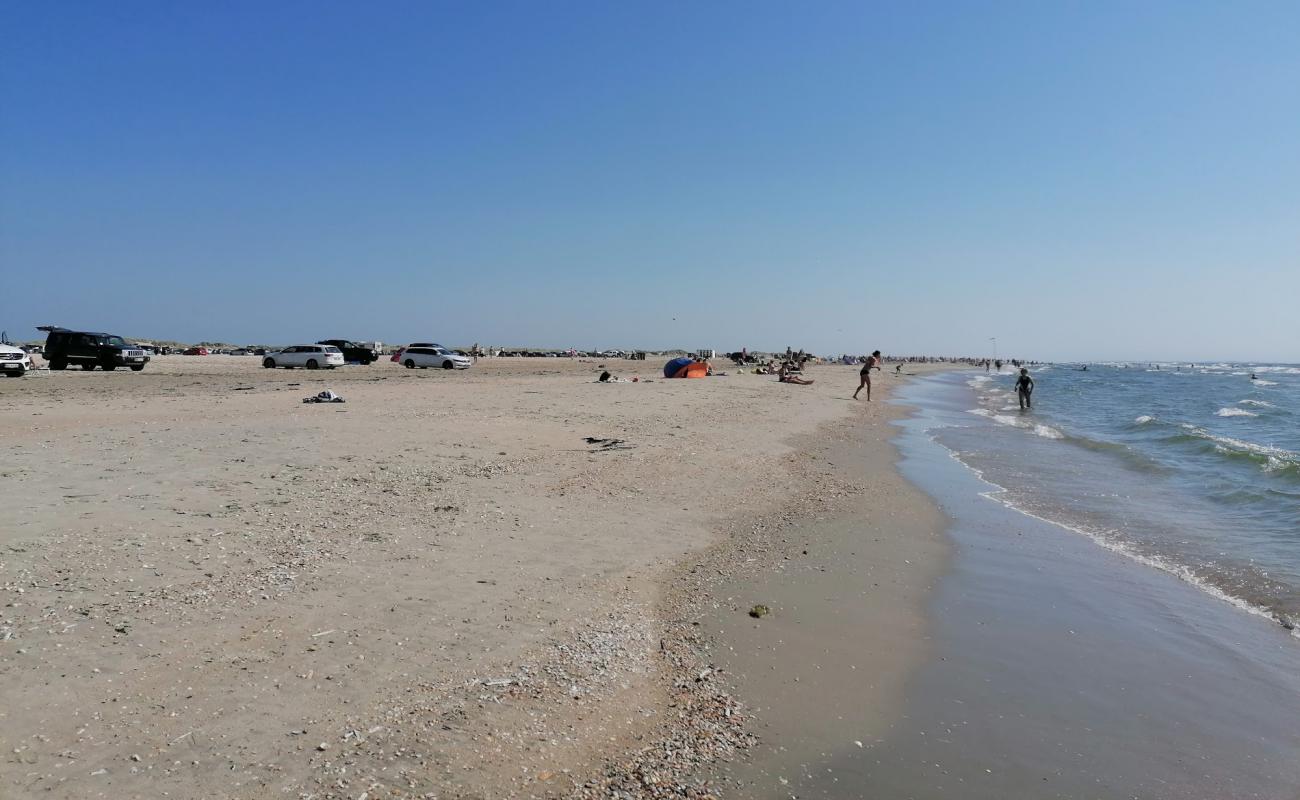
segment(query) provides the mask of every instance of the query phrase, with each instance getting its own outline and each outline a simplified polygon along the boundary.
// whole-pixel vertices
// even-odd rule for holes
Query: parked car
[[[291,369],[297,367],[312,369],[324,368],[332,369],[345,363],[343,353],[334,345],[293,345],[278,351],[267,353],[262,363],[265,368],[283,367]]]
[[[206,356],[210,354],[210,351],[204,347],[191,347],[183,351],[181,355],[192,356]]]
[[[363,365],[368,365],[378,360],[379,355],[378,351],[363,343],[337,339],[335,340],[322,340],[317,344],[334,346],[340,350],[346,362],[357,362]]]
[[[28,370],[32,369],[32,363],[29,355],[21,348],[8,345],[0,344],[0,368],[7,377],[22,377]]]
[[[97,365],[108,371],[114,370],[119,366],[127,366],[134,371],[141,371],[150,359],[142,350],[127,343],[122,337],[105,333],[76,331],[56,326],[41,326],[36,329],[48,332],[44,355],[51,370],[65,370],[69,364],[79,364],[83,370],[94,370]]]
[[[400,353],[400,363],[409,369],[436,367],[447,369],[465,369],[471,366],[472,361],[469,357],[457,354],[450,350],[435,343],[413,343],[404,348]]]

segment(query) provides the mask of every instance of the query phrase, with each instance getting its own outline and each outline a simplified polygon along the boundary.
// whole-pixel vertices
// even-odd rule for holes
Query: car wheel
[[[318,369],[319,365],[316,359],[311,359],[306,362],[306,368],[310,370]]]
[[[274,369],[276,365],[274,359],[270,358],[266,358],[263,362],[263,367],[269,369]]]
[[[96,365],[92,363],[82,363],[81,368],[85,371],[93,371]]]
[[[445,360],[442,365],[443,369],[448,370],[453,369],[454,365],[452,361],[448,360]]]
[[[52,360],[49,364],[49,369],[59,371],[65,370],[68,365],[66,361]]]
[[[407,369],[415,369],[415,363],[412,359],[408,359],[403,363]]]
[[[133,365],[129,368],[133,371],[139,372],[144,369],[144,365]]]

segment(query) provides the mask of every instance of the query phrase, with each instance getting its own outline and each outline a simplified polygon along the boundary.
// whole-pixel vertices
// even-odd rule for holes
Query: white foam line
[[[1259,417],[1257,413],[1238,408],[1230,407],[1223,407],[1216,412],[1216,416],[1223,417]]]
[[[981,408],[967,410],[968,413],[987,418],[1005,426],[1018,428],[1029,431],[1041,437],[1051,439],[1063,439],[1065,435],[1056,429],[1046,425],[1003,414],[996,413],[990,410]],[[999,410],[1017,410],[1013,408]]]
[[[1275,458],[1288,463],[1300,463],[1300,453],[1269,445],[1263,445],[1230,437],[1217,435],[1197,426],[1188,423],[1184,423],[1180,426],[1196,436],[1216,443],[1239,452],[1245,452]]]
[[[1144,565],[1172,575],[1211,596],[1250,614],[1264,618],[1276,624],[1282,625],[1282,621],[1267,608],[1255,605],[1243,599],[1231,595],[1195,574],[1191,568],[1138,552],[1123,543],[1110,541],[1093,532],[1041,516],[1017,506],[1009,500],[995,496],[1008,492],[1006,488],[987,479],[981,470],[963,461],[955,451],[938,441],[931,433],[932,429],[926,429],[927,438],[945,450],[952,459],[975,475],[981,481],[992,488],[986,492],[979,492],[980,496],[1025,516],[1086,537],[1103,548],[1119,554]],[[1300,627],[1290,628],[1291,635],[1300,639]]]

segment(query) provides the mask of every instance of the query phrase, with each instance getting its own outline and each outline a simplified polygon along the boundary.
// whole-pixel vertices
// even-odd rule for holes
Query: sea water
[[[808,754],[797,792],[803,798],[893,797],[982,800],[1022,797],[1098,800],[1270,799],[1300,797],[1300,639],[1278,622],[1294,619],[1298,584],[1294,421],[1298,372],[1287,366],[1251,365],[1173,366],[1108,365],[1085,370],[1035,369],[1034,410],[1021,413],[1012,393],[1013,376],[957,372],[915,380],[895,395],[914,412],[899,422],[900,469],[946,511],[954,553],[950,568],[935,586],[929,608],[931,658],[910,680],[902,714],[879,741],[845,746],[829,758]]]
[[[936,380],[969,386],[969,406],[962,420],[949,420],[929,431],[933,438],[991,485],[989,497],[1016,510],[1065,527],[1154,568],[1168,571],[1247,611],[1266,615],[1292,629],[1300,622],[1300,366],[1250,363],[1114,363],[1047,366],[1030,370],[1036,384],[1032,411],[1021,411],[1014,390],[1015,372],[1009,369],[1000,374],[951,374]]]
[[[1061,800],[1269,800],[1300,796],[1300,638],[1280,623],[1295,615],[1297,542],[1294,420],[1300,368],[1276,366],[1103,365],[1087,369],[1035,368],[1034,410],[1021,413],[1012,391],[1014,375],[959,371],[914,379],[892,396],[910,409],[895,440],[902,474],[926,492],[946,514],[952,555],[927,600],[924,663],[909,676],[899,710],[881,731],[870,692],[879,676],[824,682],[820,687],[839,704],[817,737],[799,736],[813,721],[767,720],[758,768],[739,772],[745,797],[847,800],[868,797],[982,800],[1053,798]],[[808,665],[825,663],[838,648],[804,638]],[[867,648],[894,648],[893,631],[856,643]],[[883,492],[872,508],[884,515],[902,500]],[[863,637],[863,632],[846,623],[834,636]],[[871,558],[871,540],[864,537],[862,553]],[[862,601],[853,591],[835,602]]]

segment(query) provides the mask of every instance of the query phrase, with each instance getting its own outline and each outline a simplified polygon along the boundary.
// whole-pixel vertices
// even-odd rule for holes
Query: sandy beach
[[[788,615],[779,595],[739,596],[729,583],[776,565],[789,575],[832,554],[808,544],[810,524],[857,513],[878,472],[888,492],[906,491],[883,455],[860,463],[862,447],[884,441],[888,406],[848,400],[857,381],[854,367],[811,367],[811,388],[754,375],[663,381],[654,362],[608,362],[611,372],[643,382],[595,384],[601,363],[562,359],[486,359],[466,372],[408,371],[388,362],[321,372],[262,370],[254,357],[161,357],[142,373],[40,373],[4,383],[6,524],[0,534],[2,795],[65,797],[484,797],[704,793],[713,761],[751,744],[758,725],[746,704],[730,697],[732,665],[709,651],[720,619],[750,626],[749,605],[767,602],[777,625]],[[897,651],[881,653],[881,709],[886,709],[922,630],[902,591],[880,624],[893,622]],[[925,503],[894,503],[876,534],[933,529],[939,518]],[[345,404],[303,405],[302,398],[329,387]],[[898,378],[877,377],[879,401]],[[881,568],[880,581],[898,580],[897,564]],[[912,554],[937,564],[941,547]]]

